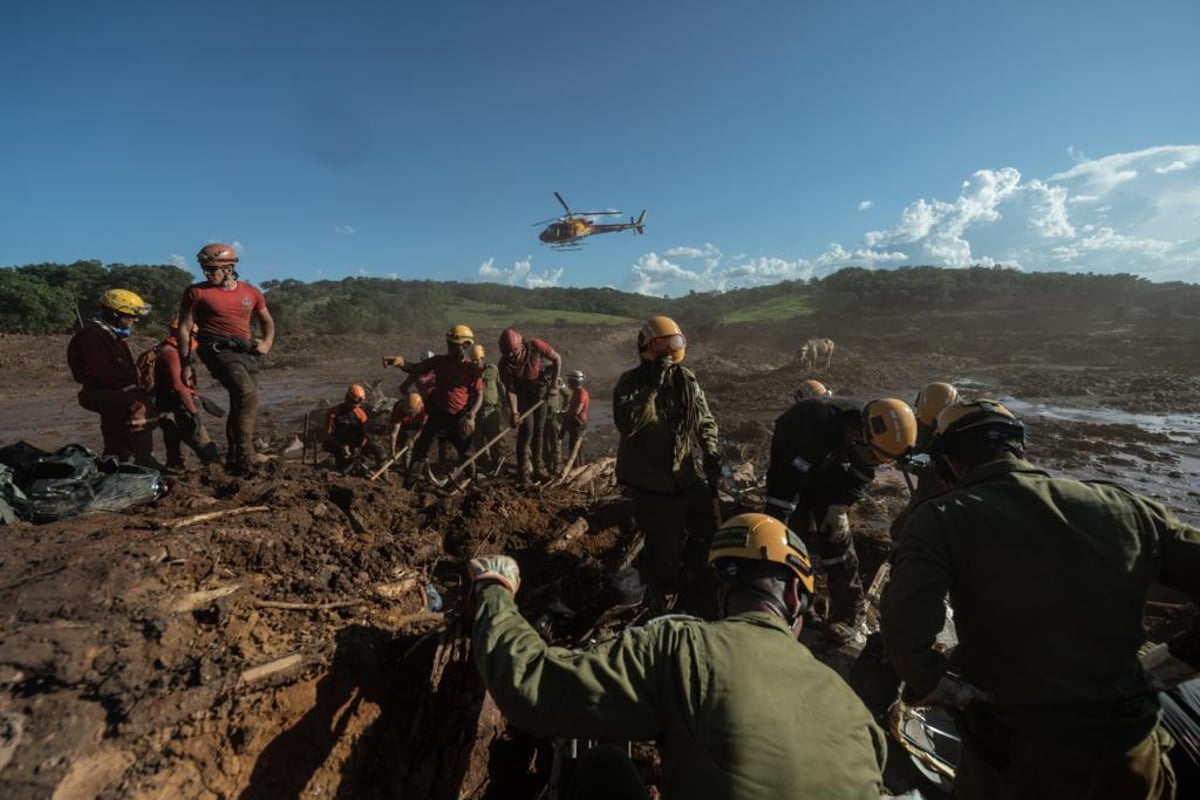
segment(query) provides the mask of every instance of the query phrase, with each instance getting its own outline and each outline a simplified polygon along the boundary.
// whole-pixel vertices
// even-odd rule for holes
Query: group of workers
[[[579,756],[565,797],[644,798],[648,793],[622,742],[656,740],[663,754],[663,798],[880,797],[887,749],[877,721],[847,684],[797,641],[807,618],[820,620],[836,642],[861,623],[863,596],[846,510],[864,495],[878,467],[901,460],[919,482],[894,531],[891,577],[881,597],[881,629],[886,653],[912,704],[948,707],[957,716],[962,742],[954,794],[964,798],[1172,798],[1177,794],[1156,694],[1138,660],[1147,591],[1155,580],[1200,599],[1200,531],[1180,522],[1163,505],[1114,484],[1054,477],[1025,461],[1025,426],[998,401],[963,397],[944,381],[925,386],[913,407],[893,397],[860,402],[835,398],[816,380],[802,385],[793,405],[775,421],[763,512],[740,514],[718,526],[711,501],[721,468],[716,423],[694,373],[683,366],[687,340],[672,319],[656,316],[638,332],[639,365],[619,377],[612,408],[619,433],[617,478],[630,498],[645,541],[638,566],[652,605],[680,606],[701,616],[662,615],[579,652],[549,646],[518,611],[519,565],[506,554],[484,555],[468,562],[475,608],[474,655],[483,681],[511,722],[532,734],[603,743]],[[937,646],[950,600],[960,644],[948,654]],[[827,610],[814,616],[817,570],[827,577]]]
[[[161,423],[167,454],[167,469],[183,469],[182,444],[188,445],[205,464],[219,462],[219,454],[198,413],[195,367],[197,357],[229,394],[225,468],[232,474],[249,475],[263,459],[255,451],[254,437],[258,400],[257,375],[260,359],[272,350],[276,328],[261,290],[238,278],[237,266],[239,258],[232,246],[214,242],[200,249],[197,258],[205,279],[185,289],[176,319],[171,323],[168,337],[151,351],[153,359],[135,358],[128,341],[136,323],[152,310],[139,294],[125,289],[110,289],[101,297],[98,315],[71,338],[66,356],[73,377],[82,387],[77,397],[81,406],[100,415],[104,455],[150,467],[163,467],[154,456],[153,430]],[[261,336],[252,333],[252,319],[259,323]],[[148,375],[139,375],[139,365],[146,363]]]
[[[881,465],[919,463],[912,501],[895,522],[890,580],[882,594],[880,624],[884,650],[913,704],[946,706],[956,713],[964,746],[957,766],[956,795],[968,798],[1170,798],[1176,793],[1156,696],[1138,662],[1147,590],[1157,580],[1200,600],[1200,531],[1180,522],[1163,505],[1111,483],[1054,477],[1025,460],[1025,425],[998,401],[960,396],[947,382],[927,385],[912,406],[894,397],[861,402],[834,397],[817,381],[806,382],[774,424],[763,508],[721,522],[717,488],[723,472],[716,421],[695,373],[684,366],[687,339],[672,318],[647,319],[636,335],[638,363],[615,382],[612,410],[619,437],[615,472],[644,540],[637,565],[652,620],[580,652],[549,646],[517,610],[520,568],[509,555],[481,555],[468,563],[475,609],[474,656],[484,682],[510,721],[530,734],[614,743],[656,739],[663,750],[662,794],[667,798],[879,797],[887,748],[880,726],[851,688],[798,641],[806,620],[820,624],[833,642],[844,642],[863,626],[864,597],[846,509],[864,496]],[[233,249],[211,244],[199,253],[206,280],[188,288],[160,364],[167,377],[156,399],[139,390],[127,336],[147,307],[130,291],[107,292],[100,317],[73,338],[68,355],[83,407],[100,413],[106,453],[142,461],[152,458],[148,435],[153,418],[169,409],[178,438],[212,461],[211,441],[196,431],[192,355],[197,355],[230,394],[229,469],[252,469],[256,361],[271,349],[274,329],[261,292],[237,279]],[[548,343],[507,328],[499,337],[500,364],[490,364],[470,328],[457,324],[446,333],[446,351],[411,362],[398,355],[383,358],[415,379],[392,411],[388,451],[404,460],[407,486],[419,480],[434,441],[443,438],[465,463],[509,421],[517,430],[517,473],[532,481],[556,465],[545,451],[547,400],[558,394],[563,358]],[[571,798],[648,796],[623,747],[602,745],[585,752],[574,772]],[[355,384],[327,423],[342,464],[367,448],[364,387]],[[566,426],[573,445],[586,429],[589,402],[581,372],[567,374]],[[937,648],[950,599],[960,642],[950,654]],[[251,316],[263,323],[263,338],[250,337]],[[816,573],[823,571],[828,591],[818,598]]]

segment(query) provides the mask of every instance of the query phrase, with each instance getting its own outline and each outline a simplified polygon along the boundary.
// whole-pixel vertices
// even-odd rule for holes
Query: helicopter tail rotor
[[[647,212],[644,208],[639,216],[635,221],[631,216],[630,220],[636,235],[640,235],[644,234],[645,221]]]

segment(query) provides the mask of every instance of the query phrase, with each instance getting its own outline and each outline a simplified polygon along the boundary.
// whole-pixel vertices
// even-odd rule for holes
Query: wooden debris
[[[555,552],[564,550],[574,540],[578,538],[587,532],[589,528],[588,520],[584,517],[580,517],[568,525],[556,534],[547,548],[547,552]]]
[[[248,686],[302,665],[305,657],[298,653],[293,654],[280,658],[262,665],[245,670],[241,675],[238,682],[238,686]]]
[[[275,601],[255,599],[252,603],[259,608],[305,611],[314,610],[331,610],[340,608],[351,607],[363,604],[364,600],[339,601],[323,603],[304,603]]]
[[[171,529],[176,529],[219,518],[235,515],[271,511],[271,506],[249,506],[239,508],[208,512],[164,523],[164,527]]]
[[[204,607],[219,598],[232,594],[241,588],[240,583],[214,589],[195,592],[183,597],[172,606],[172,612],[183,613],[194,611]]]
[[[379,597],[386,600],[396,600],[406,595],[415,590],[418,586],[418,577],[408,577],[398,582],[377,584],[374,588],[374,593]]]

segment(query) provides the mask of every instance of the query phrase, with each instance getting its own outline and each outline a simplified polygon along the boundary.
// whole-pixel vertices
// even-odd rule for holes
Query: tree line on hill
[[[817,316],[842,317],[867,314],[883,316],[930,313],[1084,310],[1115,319],[1200,317],[1200,285],[1154,282],[1129,274],[1028,273],[1001,267],[954,269],[919,266],[885,270],[846,268],[824,278],[722,292],[692,293],[680,298],[660,298],[603,288],[524,288],[497,284],[399,280],[363,277],[307,282],[291,279],[261,283],[280,331],[336,333],[387,333],[416,326],[449,324],[469,308],[486,308],[494,315],[520,322],[535,309],[541,312],[580,312],[636,320],[663,313],[695,326],[720,324],[723,318],[787,296],[803,298],[808,309]],[[109,287],[136,291],[154,307],[143,328],[152,333],[163,330],[176,313],[182,292],[195,279],[189,271],[170,265],[129,265],[86,260],[68,264],[47,263],[0,268],[0,332],[34,334],[69,333],[96,313],[99,299]]]

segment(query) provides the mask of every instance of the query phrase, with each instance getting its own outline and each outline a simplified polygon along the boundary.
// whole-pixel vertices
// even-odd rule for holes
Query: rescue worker
[[[849,398],[801,400],[776,419],[770,449],[771,457],[767,475],[765,512],[784,522],[804,538],[826,572],[830,607],[825,617],[827,635],[840,643],[856,638],[865,609],[865,600],[846,508],[865,496],[866,488],[874,479],[876,466],[906,455],[916,440],[916,421],[912,410],[904,401],[888,398],[873,400],[865,404]]]
[[[403,397],[413,391],[419,392],[423,399],[427,399],[433,390],[434,384],[434,377],[432,372],[420,374],[409,374],[399,386],[399,394]],[[420,361],[427,361],[433,358],[435,354],[432,350],[424,350],[420,356]]]
[[[157,346],[157,357],[154,363],[155,381],[155,399],[166,452],[166,468],[178,471],[186,469],[181,445],[186,444],[200,459],[203,465],[220,463],[219,450],[206,428],[196,403],[195,374],[191,374],[192,384],[185,383],[183,375],[183,360],[180,354],[178,336],[178,320],[173,320],[170,325],[167,338]],[[199,344],[193,336],[191,346],[193,353]]]
[[[482,402],[482,382],[480,369],[471,358],[470,353],[475,338],[472,331],[467,325],[455,325],[446,332],[447,352],[413,364],[406,363],[398,355],[396,366],[410,374],[432,373],[434,377],[433,388],[425,403],[427,419],[413,446],[411,461],[406,472],[404,488],[412,488],[425,468],[428,451],[435,438],[443,432],[458,454],[461,462],[469,458],[472,453],[471,443],[475,428],[475,419]],[[469,477],[474,477],[475,470],[472,462]]]
[[[551,476],[557,475],[561,466],[562,451],[561,442],[566,405],[570,395],[566,388],[564,380],[559,377],[547,395],[546,402],[547,413],[543,439],[542,463]]]
[[[518,428],[516,447],[518,477],[523,484],[548,477],[542,468],[543,440],[548,409],[544,402],[522,420],[521,416],[549,397],[561,372],[562,359],[552,346],[542,340],[534,338],[526,339],[514,328],[508,327],[499,335],[499,348],[501,355],[499,370],[500,379],[507,392],[511,423]]]
[[[427,419],[424,401],[419,392],[412,392],[393,406],[391,413],[390,455],[394,458],[403,451],[400,461],[401,468],[406,471],[411,462],[413,446]]]
[[[77,396],[79,405],[86,410],[99,414],[104,454],[149,467],[161,467],[153,455],[153,428],[156,421],[156,410],[150,395],[139,387],[135,360],[128,342],[137,321],[150,313],[151,307],[136,293],[123,289],[110,289],[101,296],[99,314],[72,337],[67,347],[67,362],[73,377],[82,387]]]
[[[324,445],[325,449],[334,455],[336,470],[347,472],[365,457],[371,457],[377,469],[383,462],[382,449],[371,440],[368,432],[369,416],[365,409],[366,391],[362,385],[356,383],[348,387],[343,403],[331,408],[326,414],[326,432],[328,437]]]
[[[184,359],[184,380],[191,380],[191,342],[193,325],[199,328],[197,354],[214,378],[228,391],[230,406],[226,426],[227,447],[226,468],[231,474],[248,474],[262,459],[255,457],[254,440],[258,401],[258,386],[255,378],[262,357],[271,351],[275,336],[275,325],[262,292],[252,285],[240,280],[236,269],[239,259],[233,248],[221,243],[211,243],[200,249],[197,258],[206,280],[191,285],[185,290],[178,316],[180,326],[179,343]],[[257,320],[262,330],[262,338],[255,338],[251,329],[252,320]]]
[[[573,370],[567,374],[567,384],[570,394],[565,415],[564,428],[567,438],[567,456],[576,455],[575,466],[583,465],[582,442],[586,436],[587,425],[590,402],[590,395],[584,384],[585,376],[581,370]]]
[[[656,611],[672,606],[672,598],[703,575],[703,559],[717,524],[713,500],[721,473],[717,426],[694,372],[680,365],[686,354],[686,338],[673,319],[656,315],[642,325],[636,338],[640,365],[622,374],[613,389],[613,418],[620,435],[616,460],[616,479],[633,503],[634,520],[645,538],[637,567],[650,603]],[[696,471],[694,448],[701,450],[704,478]]]
[[[803,382],[792,396],[794,402],[798,402],[809,399],[821,399],[833,397],[833,393],[820,381],[813,379],[808,379]]]
[[[949,490],[916,506],[903,530],[881,606],[883,639],[911,702],[955,708],[963,741],[954,790],[958,798],[1173,798],[1174,782],[1164,750],[1170,739],[1158,728],[1159,702],[1139,662],[1145,599],[1154,580],[1179,589],[1200,602],[1200,531],[1180,522],[1163,505],[1108,482],[1055,478],[1024,460],[1025,428],[1007,408],[992,400],[961,399],[939,412],[929,450]],[[944,627],[946,594],[950,596],[959,643],[950,656],[934,649],[935,636]]]
[[[924,500],[945,490],[946,486],[927,452],[937,415],[946,407],[957,401],[959,392],[952,384],[938,381],[930,383],[921,389],[914,404],[914,410],[917,420],[917,433],[915,445],[909,459],[904,459],[900,466],[905,473],[910,490],[909,504],[899,513],[890,526],[890,535],[893,542],[897,541],[908,517],[914,507]],[[915,488],[911,479],[910,474],[915,478]]]
[[[471,350],[472,359],[481,370],[482,380],[482,403],[476,421],[474,447],[477,452],[487,443],[500,434],[502,428],[501,391],[498,366],[486,360],[485,346],[476,342]],[[489,448],[479,459],[481,465],[487,473],[494,474],[502,461],[498,454],[498,445],[494,445],[495,449]]]
[[[469,564],[476,606],[473,640],[474,658],[486,687],[512,725],[533,736],[618,741],[657,741],[662,749],[662,796],[667,800],[777,800],[790,797],[835,798],[879,798],[886,755],[885,736],[847,684],[797,641],[814,585],[812,568],[802,541],[778,521],[758,513],[732,517],[719,530],[706,557],[713,568],[718,622],[683,616],[662,617],[579,651],[549,646],[519,612],[514,597],[520,586],[519,568],[512,558],[500,554],[474,559]],[[577,765],[573,784],[561,796],[580,798],[647,798],[646,790],[625,752],[601,746],[586,752]]]

